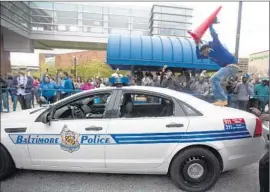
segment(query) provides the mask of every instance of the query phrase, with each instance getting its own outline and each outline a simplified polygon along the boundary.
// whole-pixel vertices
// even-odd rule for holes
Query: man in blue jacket
[[[61,93],[60,98],[62,99],[72,94],[74,87],[72,81],[67,72],[62,72],[61,75],[61,77],[63,81],[63,85],[61,85],[62,92]]]
[[[56,89],[58,89],[58,85],[57,87],[56,83],[50,81],[50,76],[48,75],[44,75],[41,83],[39,87],[40,93],[41,91],[40,98],[41,102],[46,103],[54,103],[55,101]]]
[[[237,72],[238,72],[239,68],[236,64],[237,64],[237,60],[222,44],[219,39],[217,34],[214,29],[212,25],[211,25],[209,29],[210,29],[210,33],[213,39],[213,40],[203,45],[199,48],[199,46],[197,42],[195,43],[197,44],[196,49],[196,54],[198,59],[209,59],[215,62],[221,67],[210,79],[211,86],[216,100],[217,101],[213,104],[220,106],[224,106],[228,105],[227,96],[224,90],[221,85],[221,83],[223,79],[236,76]]]

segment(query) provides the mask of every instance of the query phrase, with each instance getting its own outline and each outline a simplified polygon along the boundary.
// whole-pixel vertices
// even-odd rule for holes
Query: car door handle
[[[172,124],[167,124],[166,127],[169,128],[174,128],[175,127],[176,128],[185,126],[183,124],[171,123]]]
[[[88,127],[84,129],[87,131],[100,131],[104,128],[100,127]]]

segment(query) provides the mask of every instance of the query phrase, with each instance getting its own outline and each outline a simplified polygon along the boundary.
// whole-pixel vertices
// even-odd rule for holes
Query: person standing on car
[[[237,96],[237,103],[238,109],[246,111],[248,106],[249,99],[253,96],[253,91],[252,87],[248,81],[249,76],[248,74],[244,74],[242,78],[242,82],[239,82],[236,86],[235,90],[234,91]]]
[[[33,79],[29,76],[26,75],[24,71],[20,70],[18,73],[18,76],[14,77],[11,85],[13,89],[14,94],[16,94],[22,110],[31,109],[32,94],[31,92],[34,88],[34,83]]]
[[[209,28],[211,36],[212,36],[213,40],[199,47],[199,42],[196,41],[196,54],[198,59],[209,59],[217,63],[221,68],[212,76],[210,80],[213,93],[217,101],[212,104],[214,104],[220,106],[224,106],[228,105],[228,99],[226,94],[224,90],[221,85],[222,80],[227,78],[236,76],[237,73],[239,69],[240,68],[236,65],[238,61],[235,56],[231,53],[228,50],[220,41],[218,35],[214,29],[212,24],[211,24]],[[217,22],[212,23],[216,24]]]

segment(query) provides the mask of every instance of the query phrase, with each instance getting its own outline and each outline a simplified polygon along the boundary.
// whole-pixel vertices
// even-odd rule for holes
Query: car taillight
[[[254,137],[258,137],[262,136],[262,121],[258,118],[256,118],[256,125],[254,135]]]

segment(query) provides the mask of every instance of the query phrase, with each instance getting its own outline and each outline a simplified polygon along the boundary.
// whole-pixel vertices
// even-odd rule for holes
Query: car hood
[[[35,120],[42,112],[46,110],[46,108],[38,108],[36,109],[31,109],[22,111],[6,113],[2,113],[1,116],[1,125],[8,124],[22,124],[26,123],[26,124]],[[30,113],[33,112],[32,114]],[[37,110],[39,111],[36,111]],[[34,112],[35,111],[37,112]]]

